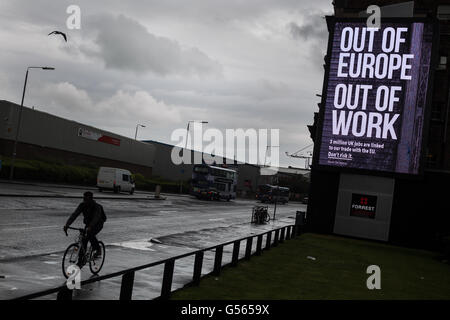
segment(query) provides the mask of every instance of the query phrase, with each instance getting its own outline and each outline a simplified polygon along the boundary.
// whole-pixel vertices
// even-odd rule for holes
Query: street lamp
[[[185,149],[187,149],[187,143],[188,139],[189,127],[191,122],[195,122],[199,123],[206,124],[209,122],[207,121],[191,120],[189,120],[188,123],[187,127],[186,136]],[[184,154],[184,149],[183,151],[183,156]]]
[[[187,126],[186,136],[185,147],[183,150],[183,156],[184,158],[184,153],[187,148],[188,137],[190,125],[190,123],[195,122],[203,124],[207,124],[208,122],[209,121],[197,120],[189,120]],[[180,195],[182,192],[182,177],[180,180]]]
[[[274,209],[273,220],[275,220],[276,211],[277,207],[277,202],[279,195],[280,191],[279,190],[279,186],[277,182],[276,191],[276,195],[274,201]]]
[[[279,194],[279,189],[278,182],[277,180],[276,193],[276,194],[274,198],[274,209],[273,220],[275,220],[276,211],[277,207],[277,202]],[[279,149],[279,146],[266,146],[265,158],[263,167],[267,167],[266,166],[267,150],[272,147],[278,147]],[[272,182],[273,184],[274,180],[272,177]],[[277,174],[276,172],[275,175]]]
[[[136,127],[135,136],[135,140],[137,140],[137,136],[138,128],[139,126],[145,128],[146,126],[141,124],[137,124]]]
[[[265,156],[264,163],[263,167],[266,167],[267,150],[270,148],[274,147],[278,147],[279,149],[279,146],[273,146],[267,145],[269,146],[266,146]]]
[[[24,84],[21,105],[19,112],[19,116],[15,139],[14,141],[12,159],[10,171],[10,175],[9,179],[11,180],[13,179],[14,171],[14,166],[15,162],[17,145],[20,128],[21,122],[22,113],[24,100],[27,82],[29,69],[55,70],[55,68],[51,67],[38,67],[32,66],[27,68]]]

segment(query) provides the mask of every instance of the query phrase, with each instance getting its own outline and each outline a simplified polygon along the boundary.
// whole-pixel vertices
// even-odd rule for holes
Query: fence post
[[[199,284],[201,276],[202,265],[203,261],[204,253],[205,252],[201,251],[195,254],[194,268],[193,273],[193,284],[197,286]]]
[[[171,293],[171,290],[173,275],[175,261],[174,259],[170,259],[165,263],[163,279],[161,293],[161,299],[165,300],[169,298]]]
[[[222,261],[223,249],[223,245],[221,245],[216,247],[215,259],[214,266],[213,274],[218,276],[219,275],[220,275]]]
[[[290,240],[291,236],[291,226],[287,226],[286,229],[286,240]]]
[[[297,237],[299,232],[299,225],[295,225],[293,228],[293,237]]]
[[[271,245],[271,237],[272,231],[271,231],[267,233],[266,244],[266,245],[265,249],[268,250],[270,249]]]
[[[250,238],[247,238],[246,246],[245,259],[250,259],[251,255],[251,253],[253,237],[248,237]]]
[[[57,300],[72,300],[72,295],[73,291],[69,289],[65,286],[59,292],[58,290],[57,296]]]
[[[135,273],[134,271],[126,273],[122,276],[121,288],[120,295],[120,300],[126,300],[128,301],[132,299],[133,286]]]
[[[231,264],[232,266],[236,266],[238,262],[239,256],[240,245],[240,241],[238,240],[234,242],[233,247],[232,260]]]
[[[279,242],[282,243],[284,242],[285,234],[285,227],[284,227],[281,229]]]
[[[256,252],[254,253],[258,256],[261,255],[262,243],[262,237],[263,237],[262,235],[258,235],[257,240]]]
[[[275,229],[275,234],[273,246],[276,247],[278,245],[279,233],[279,229],[277,229],[276,231]]]

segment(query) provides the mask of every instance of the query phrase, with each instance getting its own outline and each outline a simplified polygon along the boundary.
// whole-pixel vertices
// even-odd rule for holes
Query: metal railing
[[[233,244],[232,259],[230,265],[234,266],[238,265],[240,245],[242,241],[246,241],[245,255],[243,259],[248,260],[252,255],[252,249],[253,239],[257,237],[255,255],[260,256],[263,250],[268,250],[271,246],[275,247],[282,242],[293,238],[300,233],[299,225],[290,225],[270,230],[263,233],[242,238],[217,245],[173,257],[155,262],[85,280],[81,282],[81,286],[100,281],[122,276],[119,300],[131,300],[133,291],[135,272],[164,264],[164,270],[161,290],[161,294],[157,299],[169,299],[172,292],[172,282],[174,271],[175,261],[179,259],[195,255],[192,281],[186,285],[198,286],[200,282],[203,263],[204,252],[215,250],[214,265],[213,270],[210,274],[218,276],[225,265],[222,265],[223,250],[224,246]],[[67,288],[65,282],[64,285],[19,297],[13,300],[24,300],[33,299],[57,293],[57,300],[71,300],[73,291]],[[265,247],[263,249],[263,236],[267,234]],[[274,237],[272,242],[272,235],[274,232]]]

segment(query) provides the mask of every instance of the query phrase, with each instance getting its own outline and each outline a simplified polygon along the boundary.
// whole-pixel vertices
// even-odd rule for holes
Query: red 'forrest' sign
[[[377,198],[376,196],[368,195],[356,194],[352,194],[352,198],[350,210],[350,216],[353,216],[373,219],[375,218]]]

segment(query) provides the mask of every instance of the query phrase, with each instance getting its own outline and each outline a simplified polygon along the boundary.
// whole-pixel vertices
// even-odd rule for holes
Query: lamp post
[[[276,194],[274,198],[274,211],[273,220],[275,220],[276,211],[277,207],[277,202],[279,194],[279,191],[278,180],[277,178]],[[265,158],[263,167],[267,167],[266,166],[267,150],[272,147],[280,147],[278,146],[266,146]],[[273,184],[274,180],[272,177],[272,182]],[[275,174],[277,174],[276,172]]]
[[[203,121],[193,120],[189,120],[187,126],[186,137],[185,150],[187,147],[188,135],[189,131],[189,127],[191,122],[195,122],[199,123],[206,124],[209,122],[207,121]],[[184,149],[183,152],[184,154]]]
[[[183,156],[184,158],[184,153],[187,148],[188,137],[190,125],[190,123],[195,122],[205,124],[209,123],[207,122],[209,121],[197,120],[189,120],[187,124],[186,138],[185,143],[185,148],[183,150]],[[182,177],[180,180],[180,195],[182,192]]]
[[[263,167],[267,166],[266,165],[267,151],[268,149],[274,147],[274,148],[278,148],[281,146],[273,146],[267,145],[269,146],[266,146],[265,156],[264,163]]]
[[[274,209],[273,220],[275,220],[277,206],[277,202],[279,195],[279,187],[277,184],[276,189],[276,194],[274,202]]]
[[[9,179],[12,180],[14,175],[14,167],[16,156],[18,138],[20,130],[21,121],[23,106],[26,89],[27,82],[29,70],[32,69],[52,70],[56,69],[52,67],[36,67],[32,66],[27,68],[24,84],[23,92],[22,96],[21,105],[19,111],[19,115],[15,138],[13,148],[12,158]]]
[[[145,128],[146,126],[141,124],[137,124],[136,127],[135,136],[135,140],[137,140],[137,137],[138,127],[142,127]]]

